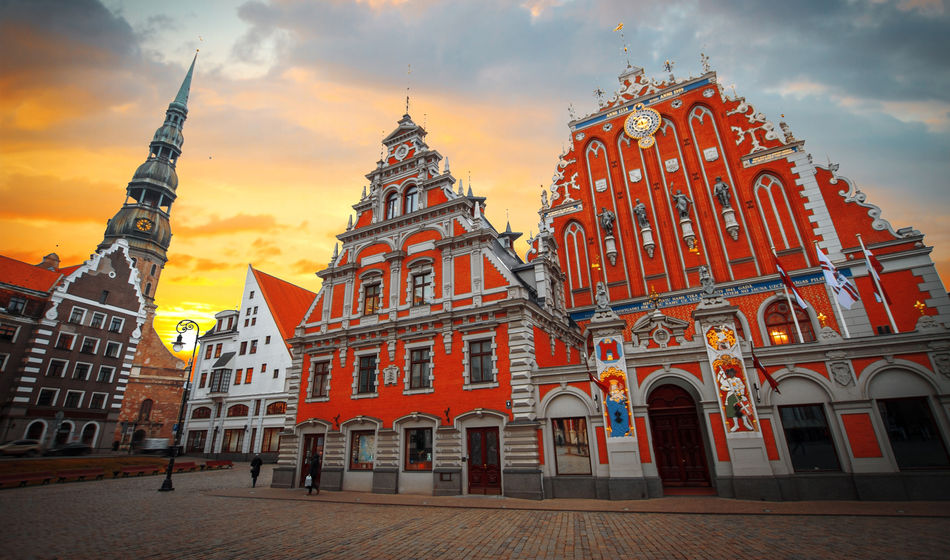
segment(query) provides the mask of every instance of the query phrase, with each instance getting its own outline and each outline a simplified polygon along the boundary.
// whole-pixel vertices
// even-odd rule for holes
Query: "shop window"
[[[410,350],[410,389],[430,388],[430,377],[429,373],[430,359],[428,347]]]
[[[774,302],[767,307],[764,314],[764,321],[767,333],[772,345],[794,344],[799,342],[795,322],[786,299],[781,299]],[[803,342],[814,342],[816,338],[808,314],[796,304],[793,304],[800,329],[801,329]]]
[[[207,434],[207,430],[193,430],[188,432],[186,448],[188,452],[203,452]]]
[[[236,429],[228,429],[224,430],[224,437],[222,441],[222,447],[221,452],[238,453],[242,451],[244,432],[246,431],[242,428]]]
[[[279,452],[279,435],[282,429],[280,428],[264,428],[262,438],[262,443],[261,452]]]
[[[947,467],[950,462],[926,396],[894,399],[878,400],[878,406],[898,467],[903,469]]]
[[[375,431],[356,431],[352,433],[349,464],[349,470],[372,470],[373,466],[375,449]]]
[[[796,472],[831,471],[840,471],[840,466],[832,437],[822,404],[808,404],[806,405],[785,406],[779,407],[780,417],[792,466]]]
[[[432,470],[432,428],[412,428],[406,430],[405,470],[410,471],[427,471]]]
[[[590,454],[586,419],[582,417],[575,418],[560,418],[552,419],[552,426],[554,438],[554,446],[557,475],[587,475],[591,474]]]

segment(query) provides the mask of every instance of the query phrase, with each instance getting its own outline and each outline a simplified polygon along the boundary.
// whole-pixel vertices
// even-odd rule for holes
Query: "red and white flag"
[[[793,295],[800,308],[804,310],[808,309],[808,305],[804,299],[800,296],[790,278],[780,263],[777,256],[773,253],[775,265],[781,277],[782,281],[789,293]]]
[[[839,271],[835,267],[824,253],[816,246],[816,252],[824,275],[825,281],[832,289],[836,295],[837,299],[841,306],[850,309],[854,303],[860,299],[858,291],[852,282]]]
[[[867,267],[870,274],[874,280],[877,290],[875,293],[875,297],[880,303],[882,296],[885,302],[890,305],[892,302],[889,296],[885,290],[880,276],[883,272],[883,267],[879,260],[862,244],[862,248],[868,265]]]
[[[780,393],[777,382],[771,375],[767,370],[763,364],[759,361],[757,357],[754,353],[754,347],[751,348],[751,353],[755,369],[763,375],[771,387],[776,393]]]

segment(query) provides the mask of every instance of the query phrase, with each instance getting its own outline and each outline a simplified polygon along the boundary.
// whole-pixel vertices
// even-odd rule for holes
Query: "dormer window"
[[[408,214],[419,209],[419,188],[415,185],[411,185],[406,191],[404,199],[404,214]]]
[[[399,197],[398,193],[394,192],[388,195],[386,199],[385,214],[385,219],[391,219],[397,216],[398,210]]]

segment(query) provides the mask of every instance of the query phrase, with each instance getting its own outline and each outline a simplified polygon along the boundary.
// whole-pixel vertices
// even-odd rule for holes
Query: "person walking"
[[[321,457],[319,453],[315,453],[312,458],[308,478],[309,482],[308,487],[308,494],[309,496],[315,489],[317,494],[319,494],[320,474],[320,467]]]
[[[250,464],[250,472],[252,479],[252,488],[256,487],[256,482],[259,475],[260,471],[263,461],[259,455],[255,455]]]

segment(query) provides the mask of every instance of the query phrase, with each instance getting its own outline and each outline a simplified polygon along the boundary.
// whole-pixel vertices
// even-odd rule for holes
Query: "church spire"
[[[193,72],[197,56],[197,51],[188,71],[174,100],[171,105],[179,105],[187,115],[187,104],[189,96]]]

